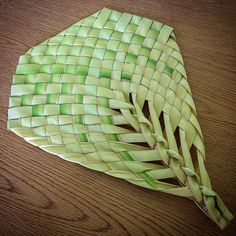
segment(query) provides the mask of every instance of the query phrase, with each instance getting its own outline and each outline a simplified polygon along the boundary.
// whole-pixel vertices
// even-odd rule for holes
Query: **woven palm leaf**
[[[196,117],[196,111],[187,78],[182,57],[172,27],[143,17],[104,8],[100,11],[83,19],[62,32],[38,45],[33,47],[20,57],[11,89],[8,128],[23,138],[28,142],[62,158],[125,180],[137,185],[147,188],[192,199],[208,216],[223,229],[233,217],[220,198],[212,189],[209,177],[205,168],[205,155],[202,132]],[[169,179],[175,179],[177,183],[170,183]],[[195,148],[196,155],[191,154]]]

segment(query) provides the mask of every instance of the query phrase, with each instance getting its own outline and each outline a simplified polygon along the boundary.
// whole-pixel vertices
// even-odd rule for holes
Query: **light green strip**
[[[146,171],[142,172],[137,174],[141,175],[140,176],[144,178],[147,183],[151,186],[155,188],[157,185],[157,184],[153,178],[146,173]],[[134,161],[134,160],[130,154],[126,151],[122,151],[124,152],[120,152],[120,154],[125,160],[130,161]]]

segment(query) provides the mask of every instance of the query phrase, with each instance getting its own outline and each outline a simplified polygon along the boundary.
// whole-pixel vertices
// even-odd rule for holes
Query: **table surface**
[[[198,112],[198,118],[202,128],[205,140],[207,159],[207,169],[212,181],[213,188],[222,198],[231,211],[236,215],[236,164],[235,160],[236,146],[236,109],[235,105],[236,93],[236,45],[235,41],[236,33],[236,8],[233,1],[168,1],[164,0],[156,1],[141,0],[135,1],[122,0],[116,1],[54,1],[0,0],[0,78],[1,82],[0,91],[0,107],[1,111],[0,122],[0,235],[113,235],[232,235],[236,232],[235,221],[222,232],[190,200],[141,188],[119,179],[65,161],[53,155],[47,153],[27,143],[21,138],[6,129],[8,101],[12,79],[20,55],[32,46],[61,31],[84,17],[105,7],[111,8],[147,17],[173,26],[184,58],[189,81]]]

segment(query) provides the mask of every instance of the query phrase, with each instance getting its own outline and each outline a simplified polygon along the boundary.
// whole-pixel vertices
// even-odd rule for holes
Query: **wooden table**
[[[51,235],[152,235],[236,235],[235,221],[222,232],[189,200],[141,188],[118,179],[82,167],[65,161],[36,148],[6,129],[8,99],[13,75],[20,55],[30,48],[52,35],[57,33],[86,16],[99,10],[104,6],[154,19],[173,26],[184,58],[191,88],[198,112],[198,116],[205,138],[207,159],[207,168],[215,190],[224,200],[229,209],[236,215],[236,163],[235,159],[236,147],[235,121],[236,111],[235,101],[236,79],[235,75],[236,67],[236,30],[235,26],[236,18],[236,9],[233,2],[227,1],[150,1],[146,0],[132,1],[125,0],[113,1],[52,1],[0,0],[0,81],[0,106],[1,110],[0,125],[0,235]]]

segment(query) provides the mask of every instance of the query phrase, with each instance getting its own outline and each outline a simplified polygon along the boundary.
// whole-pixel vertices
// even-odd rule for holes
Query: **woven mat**
[[[196,117],[196,111],[187,78],[182,57],[173,30],[170,26],[142,17],[105,8],[100,11],[83,19],[57,35],[32,48],[20,57],[11,89],[8,128],[23,138],[28,142],[62,158],[125,180],[137,185],[151,189],[192,199],[208,216],[223,229],[233,217],[218,195],[213,191],[205,166],[205,153],[202,133]]]

